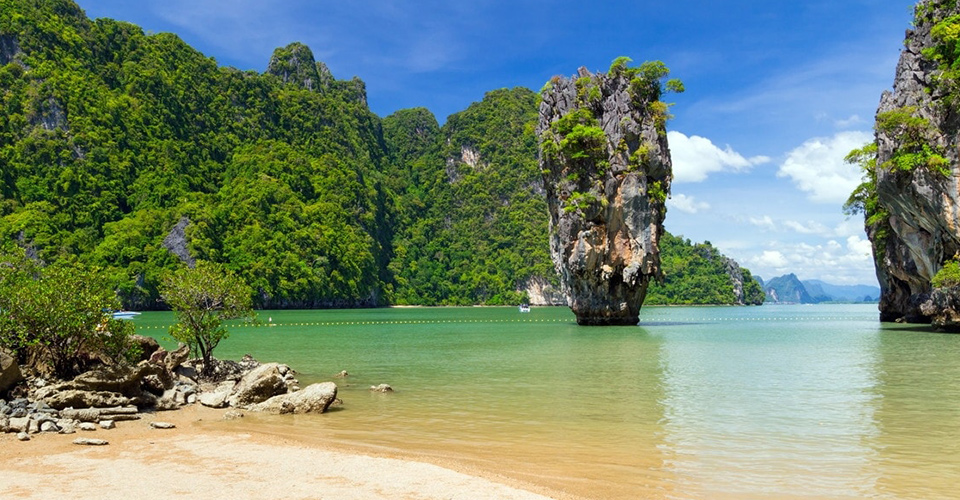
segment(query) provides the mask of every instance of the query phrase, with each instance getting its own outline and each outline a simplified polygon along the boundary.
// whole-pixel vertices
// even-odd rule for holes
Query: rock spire
[[[593,74],[582,67],[574,77],[555,77],[543,90],[537,129],[540,145],[540,168],[543,173],[550,215],[550,245],[552,258],[568,303],[581,325],[636,325],[650,278],[660,278],[659,240],[662,236],[666,197],[670,190],[672,167],[665,130],[668,106],[659,100],[668,70],[659,62],[645,63],[638,68],[627,68],[625,57],[615,61],[608,74]],[[679,81],[670,80],[665,90],[683,91]]]

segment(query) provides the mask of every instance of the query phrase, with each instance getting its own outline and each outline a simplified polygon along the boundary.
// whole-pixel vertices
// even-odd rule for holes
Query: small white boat
[[[527,304],[521,304],[519,307],[519,312],[522,313],[529,313],[530,311],[530,306]]]
[[[137,316],[141,314],[140,312],[126,311],[115,311],[111,313],[113,319],[124,319],[128,320],[133,319]]]

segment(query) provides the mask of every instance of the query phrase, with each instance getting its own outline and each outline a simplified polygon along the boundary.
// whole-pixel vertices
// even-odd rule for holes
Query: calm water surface
[[[247,353],[263,361],[283,361],[297,370],[302,384],[326,380],[342,369],[351,375],[338,383],[344,408],[319,416],[254,416],[237,425],[257,425],[259,429],[394,454],[457,464],[550,488],[553,492],[592,498],[736,499],[767,498],[960,498],[960,336],[930,333],[926,328],[879,324],[876,305],[765,306],[759,307],[643,308],[640,327],[578,327],[568,308],[535,308],[528,315],[511,308],[411,308],[371,310],[261,311],[260,321],[271,319],[275,326],[234,326],[215,354],[233,360]],[[140,332],[162,338],[173,317],[168,313],[146,313],[136,320]],[[389,382],[398,392],[373,395],[368,386]]]

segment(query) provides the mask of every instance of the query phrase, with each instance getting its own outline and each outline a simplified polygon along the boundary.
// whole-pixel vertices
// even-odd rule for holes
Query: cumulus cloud
[[[673,164],[674,182],[700,182],[706,179],[710,173],[723,171],[734,172],[747,171],[753,166],[769,162],[771,158],[764,156],[757,156],[746,158],[728,146],[723,149],[713,144],[709,139],[694,135],[689,137],[682,133],[674,131],[669,131],[668,136]]]
[[[808,193],[808,198],[813,202],[842,204],[860,183],[862,176],[859,166],[845,163],[844,159],[851,150],[861,147],[873,139],[872,134],[860,131],[845,131],[828,138],[812,138],[790,152],[778,171],[778,177],[789,177],[799,189]]]
[[[802,279],[820,279],[837,284],[874,284],[876,280],[873,265],[870,242],[865,238],[854,235],[842,240],[831,239],[820,244],[772,242],[768,243],[766,248],[756,253],[741,258],[741,263],[747,266],[754,273],[768,279],[792,272]]]
[[[697,201],[693,196],[689,196],[682,194],[678,194],[672,196],[667,202],[668,208],[691,214],[695,214],[701,211],[710,209],[710,205],[705,202]]]

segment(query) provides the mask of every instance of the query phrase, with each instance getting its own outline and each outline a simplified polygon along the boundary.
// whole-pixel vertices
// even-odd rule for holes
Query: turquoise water
[[[927,328],[878,323],[876,305],[763,306],[759,307],[644,307],[640,327],[579,327],[567,308],[534,308],[528,315],[511,308],[402,308],[369,310],[261,311],[258,319],[273,326],[235,325],[214,355],[234,359],[248,353],[262,361],[281,361],[295,368],[302,384],[329,379],[343,369],[351,376],[338,382],[343,408],[320,416],[252,417],[259,428],[348,446],[442,462],[532,483],[557,493],[596,498],[959,498],[955,483],[960,482],[960,336],[930,333]],[[141,333],[163,338],[171,313],[145,313],[135,321]],[[387,382],[398,391],[392,394],[372,394],[368,386]]]

